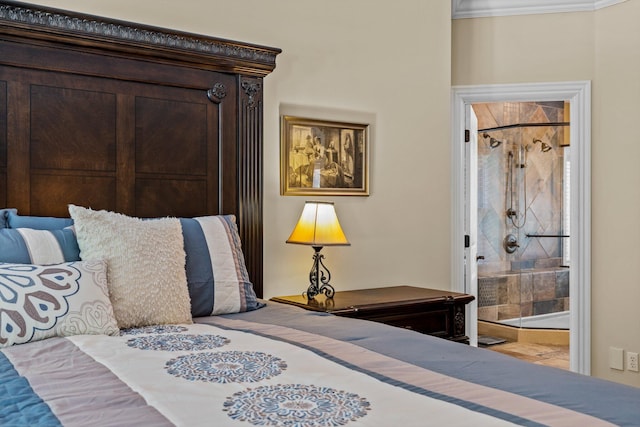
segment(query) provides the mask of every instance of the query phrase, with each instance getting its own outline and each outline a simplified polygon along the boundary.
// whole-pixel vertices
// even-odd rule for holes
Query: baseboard
[[[503,338],[508,341],[556,345],[569,345],[570,340],[569,338],[570,334],[568,330],[539,329],[521,328],[489,322],[482,321],[478,321],[478,335],[486,335]]]

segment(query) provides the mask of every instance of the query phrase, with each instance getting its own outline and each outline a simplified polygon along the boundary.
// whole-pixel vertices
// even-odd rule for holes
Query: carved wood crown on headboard
[[[24,31],[33,31],[31,36],[35,39],[64,41],[73,45],[92,46],[99,49],[120,52],[142,53],[143,48],[150,49],[149,54],[155,57],[164,57],[184,64],[193,63],[197,68],[208,67],[215,70],[261,76],[269,74],[275,67],[275,59],[280,49],[177,31],[123,21],[116,20],[11,1],[1,1],[0,6],[0,21],[5,27],[2,32],[8,34],[12,33],[11,29],[24,36]]]
[[[69,203],[120,212],[141,217],[236,214],[248,270],[258,295],[262,296],[262,110],[263,77],[273,71],[280,49],[210,37],[10,1],[0,1],[0,206],[13,207],[25,215],[68,216],[67,207]]]

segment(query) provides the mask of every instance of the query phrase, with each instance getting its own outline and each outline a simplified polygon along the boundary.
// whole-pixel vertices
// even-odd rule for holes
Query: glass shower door
[[[479,154],[479,235],[484,237],[484,243],[479,237],[479,253],[486,258],[479,270],[479,308],[479,319],[521,328],[564,329],[561,319],[568,319],[569,301],[568,236],[569,222],[564,206],[569,206],[569,178],[568,147],[561,146],[563,126],[552,124],[538,125],[520,125],[513,128],[482,132]],[[496,241],[502,245],[496,247]]]

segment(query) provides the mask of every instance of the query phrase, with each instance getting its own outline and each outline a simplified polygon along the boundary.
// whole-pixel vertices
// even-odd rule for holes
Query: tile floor
[[[485,347],[490,350],[495,351],[534,363],[569,370],[569,346],[554,345],[538,344],[522,342],[505,342],[507,343],[493,345]]]

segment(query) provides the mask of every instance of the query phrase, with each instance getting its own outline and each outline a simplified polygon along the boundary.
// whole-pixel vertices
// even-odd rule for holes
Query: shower
[[[552,145],[539,138],[532,138],[531,144],[525,144],[505,139],[500,140],[495,138],[486,131],[482,133],[482,137],[489,140],[489,148],[495,149],[503,145],[507,148],[505,198],[505,220],[518,230],[522,229],[527,224],[527,209],[528,205],[527,192],[527,167],[528,155],[539,144],[541,153],[547,153],[552,149]],[[503,242],[503,246],[507,253],[512,253],[516,251],[519,246],[517,239],[513,234],[508,234]]]
[[[481,323],[478,334],[497,335],[496,326],[566,329],[566,325],[542,326],[547,319],[565,319],[569,310],[569,273],[563,256],[568,248],[569,225],[565,222],[568,191],[568,122],[561,121],[564,117],[564,104],[504,103],[506,104],[474,107],[478,117],[478,240],[478,317]]]

